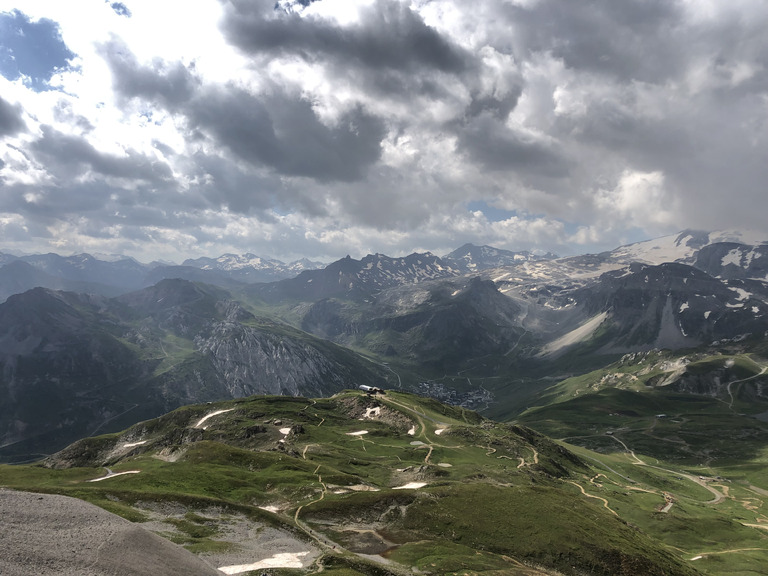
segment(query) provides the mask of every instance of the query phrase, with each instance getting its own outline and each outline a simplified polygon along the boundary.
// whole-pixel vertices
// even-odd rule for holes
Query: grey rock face
[[[257,394],[322,396],[341,390],[350,380],[343,376],[348,369],[335,363],[312,347],[293,340],[230,322],[216,323],[207,335],[195,337],[195,344],[201,352],[209,357],[213,367],[229,397],[239,397]]]

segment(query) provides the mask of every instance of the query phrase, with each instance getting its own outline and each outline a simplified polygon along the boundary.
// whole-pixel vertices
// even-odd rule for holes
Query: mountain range
[[[55,449],[91,432],[112,430],[188,403],[263,394],[326,396],[361,383],[421,392],[448,401],[508,417],[531,403],[555,379],[593,370],[617,360],[623,354],[660,349],[711,348],[724,345],[759,348],[768,328],[768,245],[735,243],[735,234],[690,232],[623,247],[605,253],[565,258],[466,245],[442,258],[429,253],[397,257],[375,254],[358,260],[347,257],[322,268],[301,271],[293,277],[271,282],[246,282],[257,268],[277,270],[278,264],[251,255],[185,262],[183,267],[153,266],[150,270],[131,259],[100,260],[86,255],[66,258],[50,255],[12,259],[0,269],[7,290],[23,290],[26,282],[50,281],[58,289],[38,287],[12,295],[0,307],[0,458],[23,458]],[[177,278],[129,291],[151,277],[193,270],[220,285]]]
[[[70,259],[42,271],[38,260],[11,259],[0,270],[11,295],[0,306],[0,461],[33,465],[0,466],[0,486],[75,495],[137,522],[238,574],[266,566],[243,562],[255,553],[237,533],[259,534],[260,552],[301,554],[307,560],[289,565],[300,573],[344,576],[413,574],[626,575],[760,574],[768,559],[764,547],[768,490],[765,456],[768,429],[768,243],[740,234],[687,231],[605,252],[564,258],[468,245],[442,257],[427,253],[396,257],[374,254],[358,260],[350,257],[274,281],[255,283],[247,270],[264,262],[250,255],[155,268],[158,281],[127,260]],[[120,261],[128,278],[142,286],[118,285]],[[220,275],[216,263],[240,269],[239,276]],[[59,282],[26,290],[24,281]]]
[[[229,286],[252,282],[267,282],[294,276],[302,271],[322,267],[322,263],[303,259],[287,264],[275,259],[261,258],[251,254],[240,255],[226,254],[215,259],[209,258],[187,259],[180,265],[158,262],[143,264],[132,258],[117,256],[94,256],[86,253],[69,256],[61,256],[54,253],[22,256],[0,253],[0,300],[5,300],[8,296],[36,287],[91,293],[108,296],[113,296],[150,286],[164,279],[179,278],[219,285]]]

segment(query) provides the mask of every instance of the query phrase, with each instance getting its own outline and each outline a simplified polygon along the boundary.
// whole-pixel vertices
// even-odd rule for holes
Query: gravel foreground
[[[0,575],[6,576],[222,576],[221,572],[183,548],[137,525],[86,502],[64,496],[31,493],[0,489]]]

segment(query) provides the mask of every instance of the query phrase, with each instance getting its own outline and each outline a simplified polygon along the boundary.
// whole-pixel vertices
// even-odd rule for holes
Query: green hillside
[[[598,494],[623,518],[662,539],[668,546],[684,551],[697,568],[708,574],[762,574],[768,559],[768,519],[764,508],[768,494],[768,399],[764,395],[766,364],[762,356],[691,351],[687,356],[658,351],[629,356],[601,370],[564,380],[541,393],[539,404],[520,415],[519,421],[557,439],[600,471],[591,481],[600,487]],[[655,500],[660,511],[648,517],[643,508]]]
[[[83,498],[147,526],[208,559],[210,563],[246,573],[271,552],[284,551],[302,566],[269,569],[271,574],[499,574],[691,575],[710,572],[698,572],[694,554],[715,545],[676,534],[703,505],[707,491],[680,480],[687,500],[663,514],[657,509],[665,503],[653,473],[639,478],[631,491],[621,476],[608,472],[599,457],[580,449],[577,454],[526,427],[489,421],[476,413],[417,396],[393,392],[373,397],[357,392],[343,392],[326,400],[268,396],[186,407],[112,435],[83,439],[38,466],[0,466],[0,486],[57,493]],[[712,523],[726,522],[729,528],[739,525],[713,508]],[[611,467],[620,470],[622,455],[617,455]]]

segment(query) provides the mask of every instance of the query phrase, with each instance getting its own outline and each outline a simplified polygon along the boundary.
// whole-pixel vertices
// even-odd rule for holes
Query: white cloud
[[[653,230],[663,230],[673,223],[673,215],[676,208],[674,200],[665,187],[664,173],[657,171],[646,173],[626,169],[622,174],[615,188],[611,190],[599,190],[595,197],[595,205],[598,212],[611,219],[608,229],[626,229],[626,227],[643,228]]]
[[[270,256],[336,257],[348,253],[451,249],[468,240],[516,249],[536,243],[549,250],[566,252],[572,243],[604,249],[630,234],[651,235],[687,228],[762,226],[768,170],[764,155],[768,130],[767,5],[757,0],[668,3],[664,1],[595,3],[581,7],[553,0],[460,2],[456,0],[322,0],[281,13],[268,1],[130,1],[131,18],[119,15],[104,1],[89,2],[86,13],[58,0],[0,1],[0,11],[17,9],[33,18],[57,21],[65,45],[77,55],[73,68],[53,76],[53,90],[34,92],[21,80],[0,79],[0,90],[14,128],[0,142],[0,220],[28,250],[122,251],[143,257],[162,253],[164,258],[251,251]],[[480,200],[516,216],[494,221],[465,207]]]

